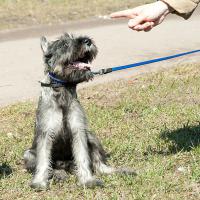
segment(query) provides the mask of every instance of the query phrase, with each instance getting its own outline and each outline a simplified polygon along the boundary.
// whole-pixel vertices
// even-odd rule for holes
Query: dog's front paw
[[[40,182],[32,181],[30,185],[30,187],[36,190],[36,191],[40,191],[47,190],[49,185],[48,182],[44,181]]]
[[[103,182],[101,180],[94,178],[92,179],[90,179],[86,181],[80,183],[80,185],[82,185],[84,187],[90,188],[99,187],[103,187]]]

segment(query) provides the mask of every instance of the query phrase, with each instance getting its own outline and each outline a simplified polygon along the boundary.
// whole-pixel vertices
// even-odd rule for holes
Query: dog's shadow
[[[1,163],[3,164],[0,164],[0,180],[4,178],[5,178],[11,174],[12,174],[13,171],[11,167],[5,163]]]
[[[200,145],[200,124],[197,126],[189,126],[187,125],[175,130],[167,130],[163,131],[160,135],[160,138],[170,143],[170,145],[167,154],[173,154],[177,153],[181,151],[190,151],[194,148]]]

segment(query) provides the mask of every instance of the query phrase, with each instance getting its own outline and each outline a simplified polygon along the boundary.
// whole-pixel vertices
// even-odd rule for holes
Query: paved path
[[[20,30],[0,33],[0,106],[2,106],[19,101],[36,98],[39,92],[39,85],[38,81],[42,79],[43,69],[39,39],[40,35],[46,35],[53,40],[58,35],[65,31],[81,34],[85,34],[94,38],[99,49],[99,55],[93,64],[95,68],[109,67],[127,64],[163,56],[196,49],[200,49],[200,18],[198,14],[193,16],[190,20],[186,21],[178,17],[171,17],[157,28],[147,33],[140,32],[140,33],[129,30],[125,22],[123,21],[103,21],[95,20],[88,22],[78,22],[67,25],[56,26],[52,27],[39,27],[26,30]],[[89,85],[96,84],[121,78],[126,78],[134,75],[156,70],[162,67],[170,67],[178,63],[200,61],[200,54],[196,54],[194,55],[160,63],[114,73],[96,79],[92,82],[90,82]],[[82,84],[80,87],[88,86],[88,84]]]

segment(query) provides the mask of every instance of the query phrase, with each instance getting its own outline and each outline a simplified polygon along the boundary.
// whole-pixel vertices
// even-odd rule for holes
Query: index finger
[[[127,9],[129,10],[125,10],[112,13],[110,15],[111,18],[131,18],[129,19],[135,18],[136,14],[137,13],[134,13],[132,9]]]

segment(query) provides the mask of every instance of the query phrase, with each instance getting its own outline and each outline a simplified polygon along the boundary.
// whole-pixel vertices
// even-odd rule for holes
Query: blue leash
[[[183,53],[177,54],[170,56],[163,57],[149,60],[135,63],[121,66],[110,68],[106,68],[98,70],[99,71],[91,72],[95,75],[102,75],[116,71],[132,68],[140,66],[147,65],[149,64],[163,61],[168,60],[179,57],[195,53],[200,52],[200,48],[199,50],[196,50]],[[63,80],[56,78],[55,74],[51,73],[48,74],[51,80],[51,83],[49,84],[41,83],[42,86],[47,87],[53,86],[54,87],[61,87],[66,86],[67,82]]]
[[[116,71],[132,68],[140,66],[147,65],[149,64],[163,61],[168,60],[179,57],[195,53],[200,52],[200,48],[199,50],[196,50],[183,53],[177,54],[170,56],[158,58],[149,60],[136,63],[132,64],[125,65],[111,68],[110,68],[101,69],[92,73],[95,75],[101,75],[109,73]]]

